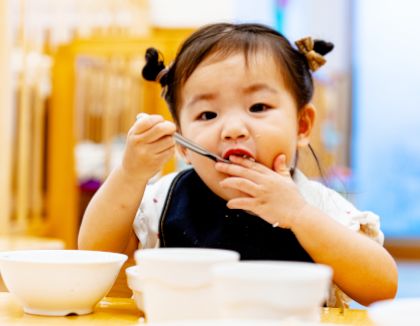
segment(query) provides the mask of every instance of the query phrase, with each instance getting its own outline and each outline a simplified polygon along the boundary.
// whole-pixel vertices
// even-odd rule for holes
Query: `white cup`
[[[373,321],[375,325],[380,326],[393,326],[397,325],[410,326],[416,326],[420,325],[420,298],[397,298],[399,299],[379,301],[370,305],[368,310],[369,316]]]
[[[143,282],[143,277],[142,272],[140,266],[136,265],[137,266],[131,266],[126,269],[127,283],[129,287],[132,291],[133,293],[133,297],[136,303],[137,308],[142,311],[144,311],[143,288],[142,286]]]
[[[145,312],[148,322],[159,322],[169,320],[206,319],[217,317],[215,313],[215,304],[213,298],[211,268],[220,263],[235,262],[239,260],[239,254],[233,251],[216,249],[178,248],[161,248],[159,249],[146,249],[136,251],[135,256],[137,264],[141,267],[143,284],[142,285]]]
[[[333,270],[327,266],[310,263],[265,261],[261,262],[251,262],[247,261],[234,264],[226,264],[215,266],[212,270],[214,281],[214,289],[217,299],[217,311],[222,318],[243,319],[294,319],[302,321],[315,322],[320,320],[320,308],[327,298]]]

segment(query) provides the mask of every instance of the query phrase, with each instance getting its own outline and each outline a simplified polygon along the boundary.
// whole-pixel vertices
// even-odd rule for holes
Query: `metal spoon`
[[[214,153],[211,152],[192,142],[180,134],[176,132],[175,132],[173,136],[176,142],[181,145],[201,155],[211,159],[216,162],[232,163],[230,161],[223,158]]]
[[[211,152],[194,143],[183,136],[177,132],[175,132],[173,136],[176,142],[181,145],[193,151],[194,152],[211,159],[216,162],[232,163],[230,161],[223,158],[214,153]],[[136,120],[140,120],[142,116],[147,115],[144,113],[140,113],[136,116]]]

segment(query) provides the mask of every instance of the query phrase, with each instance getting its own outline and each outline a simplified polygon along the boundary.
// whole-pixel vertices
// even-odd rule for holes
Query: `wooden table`
[[[77,325],[141,325],[138,320],[144,316],[136,307],[135,303],[132,299],[124,298],[104,298],[97,306],[92,314],[80,316],[52,317],[38,316],[25,314],[17,301],[13,295],[7,292],[0,292],[0,326],[17,325],[43,325],[47,326],[51,325],[64,326],[68,324]],[[345,324],[350,325],[371,326],[374,324],[369,320],[366,310],[361,310],[347,309],[343,311],[336,308],[324,308],[322,311],[322,323]]]

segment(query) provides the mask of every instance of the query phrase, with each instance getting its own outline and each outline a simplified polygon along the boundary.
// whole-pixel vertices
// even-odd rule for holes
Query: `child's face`
[[[182,102],[179,112],[180,127],[183,135],[205,148],[223,157],[233,154],[250,156],[258,162],[273,169],[273,161],[281,154],[285,154],[289,167],[293,164],[297,147],[306,145],[313,121],[314,113],[311,105],[298,112],[293,96],[285,86],[280,70],[272,57],[266,54],[249,55],[248,67],[242,52],[222,59],[211,56],[199,65],[186,82],[181,93]],[[219,182],[226,176],[215,170],[213,161],[187,150],[183,150],[185,157],[194,167],[197,172],[210,189],[219,196],[227,200],[240,195],[233,190],[220,187]],[[306,110],[312,110],[312,121],[307,120],[307,114],[301,114]],[[306,116],[302,122],[300,116]]]

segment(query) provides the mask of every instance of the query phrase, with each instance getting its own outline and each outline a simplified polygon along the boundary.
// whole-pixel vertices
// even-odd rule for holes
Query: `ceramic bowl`
[[[140,266],[135,265],[137,266],[131,266],[126,269],[127,283],[129,287],[132,291],[133,293],[133,297],[139,310],[144,311],[144,307],[143,290],[142,285],[143,281]]]
[[[189,320],[171,321],[155,323],[147,323],[148,326],[335,326],[331,324],[319,323],[301,322],[294,320],[285,320],[281,321],[277,320],[259,320],[229,319],[222,319],[218,320],[212,319],[207,320]]]
[[[135,259],[141,270],[141,288],[144,298],[144,311],[149,322],[159,322],[167,320],[201,319],[211,318],[215,316],[212,287],[211,268],[220,263],[235,262],[239,260],[239,254],[233,251],[214,249],[182,248],[141,249],[135,253]]]
[[[398,325],[411,326],[415,326],[420,325],[420,298],[400,298],[393,300],[386,300],[377,302],[369,306],[368,310],[369,316],[372,320],[376,326],[393,326]]]
[[[327,298],[332,276],[332,269],[327,266],[309,263],[291,262],[244,262],[233,264],[227,264],[215,266],[212,271],[214,279],[214,289],[217,300],[217,309],[221,318],[242,319],[280,319],[290,318],[303,321],[312,322],[320,321],[320,308]]]
[[[33,314],[61,316],[71,314],[86,314],[92,312],[94,307],[108,292],[115,281],[121,267],[127,258],[126,255],[108,252],[73,250],[24,250],[20,251],[0,252],[0,271],[7,289],[16,296],[22,305],[25,312]]]

